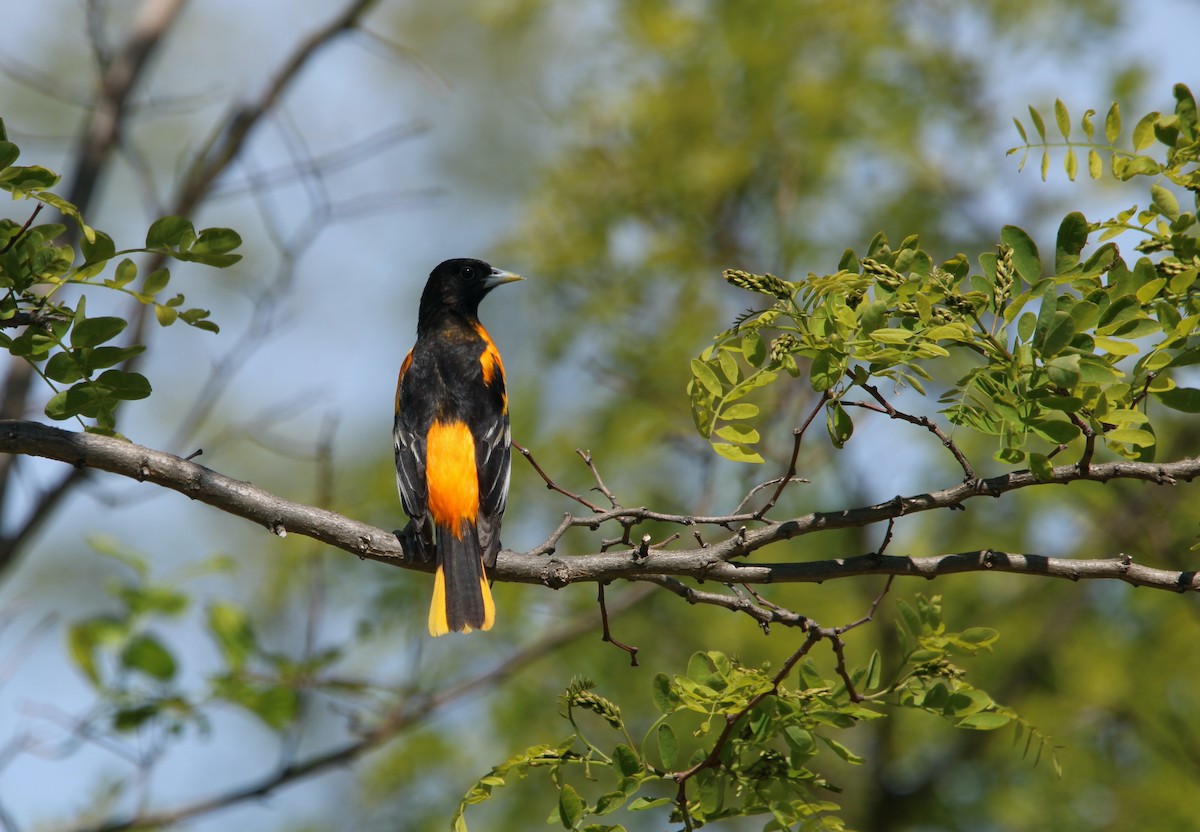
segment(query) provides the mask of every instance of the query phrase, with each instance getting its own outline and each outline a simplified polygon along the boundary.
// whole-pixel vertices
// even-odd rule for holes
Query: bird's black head
[[[477,319],[479,302],[494,288],[503,284],[523,279],[519,276],[493,267],[487,263],[476,259],[459,258],[443,261],[431,272],[421,297],[418,329],[428,326],[448,311],[472,319]]]

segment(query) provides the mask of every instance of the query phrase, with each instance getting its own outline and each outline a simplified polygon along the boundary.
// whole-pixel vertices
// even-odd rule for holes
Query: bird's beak
[[[498,286],[509,283],[525,279],[517,274],[493,268],[490,274],[484,279],[483,284],[485,290],[490,290]]]

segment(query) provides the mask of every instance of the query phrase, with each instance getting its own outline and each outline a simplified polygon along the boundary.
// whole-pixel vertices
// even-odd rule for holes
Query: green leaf
[[[43,371],[47,378],[63,384],[71,384],[83,378],[83,372],[76,355],[71,352],[59,352],[52,356],[47,363]]]
[[[678,742],[674,732],[670,725],[664,723],[659,725],[657,729],[657,742],[663,767],[668,771],[672,771],[676,768],[678,756]]]
[[[573,828],[583,816],[585,805],[583,800],[572,786],[568,784],[563,784],[560,790],[558,809],[560,820],[564,828],[569,829]]]
[[[760,409],[757,405],[749,403],[740,403],[727,406],[721,411],[720,418],[726,420],[737,420],[754,418],[759,415]]]
[[[1096,334],[1093,338],[1095,346],[1113,355],[1125,356],[1137,354],[1141,351],[1138,346],[1127,341],[1123,341]]]
[[[1040,419],[1029,422],[1029,427],[1041,437],[1055,444],[1067,444],[1080,436],[1080,429],[1074,424],[1070,422],[1056,419]]]
[[[994,711],[971,714],[958,721],[955,727],[985,731],[999,729],[1011,723],[1011,717]]]
[[[1065,105],[1061,99],[1056,99],[1054,106],[1057,126],[1064,139],[1070,139],[1071,125],[1069,113]]]
[[[913,332],[905,329],[895,328],[879,328],[868,334],[870,338],[881,343],[894,344],[900,344],[905,342],[912,338],[914,334]]]
[[[1122,123],[1119,105],[1115,102],[1110,108],[1106,115],[1105,124],[1105,136],[1106,140],[1110,145],[1115,143],[1121,133]]]
[[[208,627],[227,665],[235,671],[243,666],[247,657],[254,651],[256,642],[248,617],[244,611],[228,603],[220,602],[208,606]]]
[[[141,294],[148,296],[153,296],[167,287],[170,279],[170,274],[168,269],[164,268],[159,268],[147,275],[143,283],[141,290]]]
[[[116,269],[112,280],[111,285],[117,288],[125,286],[132,282],[136,278],[137,272],[137,266],[130,258],[124,258],[118,265]]]
[[[71,332],[71,345],[75,348],[84,348],[96,346],[109,340],[122,332],[127,326],[127,321],[118,317],[99,317],[77,321]]]
[[[697,359],[692,359],[691,366],[692,374],[708,392],[714,396],[720,396],[723,391],[723,386],[713,370],[705,363]]]
[[[613,755],[614,762],[617,770],[624,778],[634,777],[642,772],[642,766],[633,750],[628,746],[624,744],[619,744],[614,748]]]
[[[729,424],[723,426],[716,431],[716,435],[733,443],[750,444],[756,444],[760,439],[759,432],[755,429],[746,425],[734,424]]]
[[[96,383],[107,390],[114,397],[121,400],[137,400],[146,398],[151,395],[152,389],[147,379],[142,374],[117,370],[107,370],[96,379]]]
[[[175,322],[178,317],[178,313],[177,309],[171,306],[160,304],[155,304],[155,312],[156,318],[159,324],[164,327],[169,326]]]
[[[852,420],[839,402],[835,401],[826,407],[826,424],[828,433],[835,447],[841,449],[853,434],[853,424]]]
[[[838,383],[844,373],[844,369],[840,360],[841,356],[830,350],[825,350],[815,355],[810,368],[810,384],[815,392],[823,392],[831,388]]]
[[[732,353],[727,349],[721,349],[718,354],[718,363],[722,372],[728,381],[732,384],[737,384],[740,376],[738,364]]]
[[[1055,269],[1057,274],[1062,274],[1079,262],[1079,254],[1087,243],[1088,233],[1088,222],[1081,212],[1072,212],[1067,215],[1060,224],[1058,231],[1056,243]]]
[[[1028,343],[1034,332],[1037,320],[1037,316],[1031,312],[1024,312],[1020,317],[1018,321],[1018,336],[1021,341]]]
[[[109,236],[103,232],[96,231],[93,239],[89,241],[86,237],[80,240],[80,248],[86,263],[101,263],[109,260],[116,255],[115,245]]]
[[[1152,204],[1162,215],[1173,221],[1178,219],[1180,214],[1180,207],[1174,194],[1164,186],[1156,183],[1151,185]]]
[[[1039,453],[1030,453],[1028,456],[1028,464],[1031,472],[1036,480],[1040,482],[1049,482],[1052,478],[1053,466],[1046,455]]]
[[[847,762],[852,764],[859,765],[865,762],[863,758],[850,750],[850,749],[835,740],[824,736],[818,735],[821,740],[842,759]]]
[[[1175,388],[1167,390],[1156,391],[1151,394],[1169,408],[1182,412],[1191,413],[1200,413],[1200,389],[1190,388]]]
[[[1156,440],[1153,434],[1146,430],[1134,428],[1118,428],[1104,434],[1105,440],[1109,442],[1118,442],[1138,447],[1149,447],[1154,445]]]
[[[121,661],[124,667],[131,670],[137,670],[160,681],[169,681],[175,674],[177,670],[176,662],[170,652],[156,639],[148,635],[141,635],[130,641],[122,653]]]
[[[725,443],[712,443],[712,447],[717,453],[734,462],[761,463],[764,461],[762,456],[752,449],[745,446]]]
[[[8,141],[0,141],[0,171],[11,166],[18,158],[20,152],[18,146]]]
[[[294,690],[281,686],[271,686],[259,691],[242,703],[266,724],[277,731],[282,731],[294,722],[299,710],[299,698]]]
[[[632,801],[628,807],[629,811],[641,811],[655,808],[673,803],[673,799],[668,797],[652,799],[645,797],[639,797]]]
[[[652,699],[659,712],[665,715],[675,711],[677,704],[677,699],[672,687],[670,678],[664,673],[657,673],[652,682]]]
[[[1032,284],[1037,282],[1041,275],[1041,267],[1039,255],[1036,245],[1030,236],[1022,229],[1016,226],[1007,225],[1002,228],[1001,235],[1001,241],[1012,249],[1013,263],[1018,273],[1027,283]]]
[[[1051,358],[1059,353],[1064,348],[1070,344],[1076,333],[1075,323],[1070,314],[1059,311],[1055,315],[1047,331],[1039,351],[1043,358]]]
[[[1064,169],[1070,181],[1075,181],[1078,171],[1078,158],[1073,148],[1068,148],[1064,156]]]
[[[1138,151],[1149,146],[1154,140],[1154,125],[1160,114],[1157,112],[1152,112],[1143,117],[1134,128],[1132,136],[1133,150]]]
[[[768,352],[766,344],[763,338],[756,332],[751,331],[742,336],[742,344],[743,354],[748,362],[755,367],[761,367],[766,359]]]
[[[1082,373],[1080,356],[1075,354],[1055,358],[1046,364],[1046,370],[1051,382],[1058,387],[1072,391],[1081,379]]]
[[[92,684],[99,687],[101,682],[96,661],[95,652],[97,647],[114,645],[126,635],[129,626],[127,621],[108,616],[100,616],[72,624],[67,633],[68,641],[68,653],[78,668],[82,670]]]
[[[148,230],[145,244],[146,248],[154,249],[166,247],[171,248],[178,247],[185,242],[190,243],[195,237],[194,227],[191,222],[181,216],[166,216],[154,222]]]
[[[1031,104],[1028,108],[1032,122],[1037,132],[1040,139],[1043,143],[1046,141],[1046,135],[1044,122],[1041,115]]]
[[[242,243],[242,239],[234,230],[227,228],[208,228],[200,231],[199,235],[194,244],[189,249],[192,254],[223,254],[238,248]]]
[[[89,371],[110,367],[123,362],[145,351],[145,347],[141,345],[131,345],[127,347],[103,346],[93,348],[87,352],[85,363]]]

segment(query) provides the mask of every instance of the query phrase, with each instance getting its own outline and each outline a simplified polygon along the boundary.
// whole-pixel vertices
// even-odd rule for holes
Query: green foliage
[[[1028,232],[1006,225],[994,250],[978,254],[975,270],[963,253],[938,264],[913,235],[893,249],[882,232],[873,239],[863,257],[847,249],[835,272],[791,281],[734,270],[724,272],[729,283],[772,299],[770,307],[747,312],[694,361],[688,389],[697,428],[724,457],[757,462],[759,405],[744,400],[757,389],[806,371],[811,388],[824,397],[830,439],[839,448],[851,437],[854,425],[844,405],[856,390],[878,400],[877,385],[908,386],[924,396],[926,383],[936,383],[947,420],[997,438],[996,459],[1008,463],[1027,463],[1036,475],[1050,476],[1049,456],[1074,446],[1085,465],[1099,440],[1117,454],[1131,459],[1153,460],[1156,442],[1154,401],[1170,411],[1200,411],[1200,390],[1178,386],[1179,371],[1200,362],[1200,291],[1196,286],[1200,257],[1195,212],[1182,212],[1172,191],[1155,182],[1146,209],[1133,208],[1096,223],[1073,211],[1060,224],[1052,262],[1045,262]],[[1150,127],[1134,133],[1135,149],[1156,140],[1167,149],[1162,161],[1120,167],[1122,174],[1162,177],[1196,192],[1199,155],[1194,101],[1185,87],[1177,86],[1177,114],[1143,119]],[[1111,238],[1126,231],[1138,234],[1138,259],[1128,264]],[[1119,131],[1119,117],[1110,113],[1109,131]],[[964,373],[952,354],[969,357]],[[1040,116],[1033,121],[1039,136],[1045,136]],[[1064,107],[1059,125],[1070,125]]]
[[[20,150],[6,138],[0,121],[0,188],[16,199],[30,199],[39,203],[25,224],[0,219],[0,307],[0,345],[11,354],[26,360],[54,391],[44,410],[52,420],[93,419],[88,431],[114,433],[116,409],[121,402],[149,397],[152,389],[146,377],[123,367],[145,349],[137,344],[120,346],[110,343],[126,329],[128,321],[120,316],[86,317],[86,295],[80,295],[73,306],[58,296],[67,287],[104,289],[124,295],[153,308],[158,322],[165,327],[180,319],[197,329],[218,332],[206,309],[184,308],[184,294],[162,298],[171,276],[166,268],[156,268],[138,283],[138,267],[126,254],[149,253],[221,268],[237,263],[241,255],[232,253],[242,241],[231,229],[211,228],[196,232],[189,220],[174,215],[157,220],[148,231],[144,247],[118,251],[109,236],[87,225],[75,206],[49,190],[59,182],[59,175],[41,166],[15,166]],[[80,235],[79,253],[61,242],[68,230],[62,223],[36,223],[43,206],[49,206],[74,222]],[[109,277],[102,277],[112,262],[119,260]]]
[[[183,582],[151,580],[149,565],[142,555],[106,538],[92,538],[93,549],[125,566],[125,577],[111,581],[106,588],[114,602],[108,610],[72,623],[67,632],[69,657],[97,692],[108,727],[119,733],[154,725],[178,736],[189,723],[204,728],[206,708],[219,702],[246,710],[275,732],[291,727],[299,715],[300,692],[304,690],[335,689],[343,696],[357,694],[361,686],[343,681],[321,681],[320,676],[343,655],[341,649],[330,649],[300,660],[267,649],[258,638],[245,610],[224,600],[209,604],[204,622],[221,661],[221,668],[209,676],[207,690],[187,691],[179,682],[180,659],[162,634],[163,625],[182,618],[193,604]],[[192,576],[230,571],[229,558],[216,557],[191,570]]]
[[[989,694],[971,684],[953,660],[990,650],[999,635],[990,628],[975,627],[955,633],[945,629],[940,597],[915,596],[915,606],[900,601],[898,627],[902,652],[901,664],[887,675],[877,650],[863,666],[828,677],[806,653],[817,640],[812,634],[780,674],[767,666],[751,668],[718,651],[696,652],[681,675],[656,674],[648,695],[659,715],[634,741],[616,703],[598,694],[592,681],[575,679],[561,698],[562,714],[573,730],[561,742],[530,746],[489,771],[465,794],[451,827],[466,832],[466,807],[487,801],[513,774],[522,779],[542,768],[559,794],[549,820],[571,830],[616,830],[624,827],[588,821],[620,811],[635,812],[670,808],[668,821],[691,828],[726,818],[767,816],[766,829],[845,829],[838,804],[828,798],[842,789],[819,771],[831,756],[855,766],[865,759],[841,741],[844,733],[902,708],[933,713],[960,729],[987,731],[1014,724],[1027,752],[1037,739],[1039,757],[1046,740],[1013,711],[995,702]],[[581,710],[600,717],[604,739],[593,739],[580,724]]]

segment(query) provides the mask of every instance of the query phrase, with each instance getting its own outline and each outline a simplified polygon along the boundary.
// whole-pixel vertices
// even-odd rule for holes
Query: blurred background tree
[[[1190,5],[1162,3],[1157,20],[1107,2],[686,3],[400,2],[241,4],[155,0],[125,5],[94,1],[6,9],[0,112],[27,159],[70,172],[65,190],[97,227],[135,243],[158,214],[187,213],[200,225],[236,226],[247,243],[244,263],[217,275],[176,271],[191,300],[211,308],[224,333],[135,331],[156,347],[142,368],[156,388],[152,404],[124,408],[118,428],[139,443],[185,455],[201,447],[211,468],[390,529],[401,524],[387,441],[394,373],[413,336],[416,299],[430,267],[446,256],[478,255],[534,278],[483,312],[508,362],[516,436],[557,479],[578,492],[591,483],[574,450],[587,447],[621,500],[668,510],[721,511],[763,473],[716,458],[687,418],[688,363],[747,301],[718,278],[726,266],[784,274],[831,270],[845,247],[863,248],[878,229],[949,255],[988,247],[1005,221],[1050,235],[1064,202],[1106,201],[1101,186],[1045,187],[1002,157],[1013,139],[1007,117],[1059,95],[1079,110],[1119,99],[1127,113],[1166,108],[1197,15]],[[9,828],[88,828],[141,812],[192,808],[200,828],[425,829],[442,827],[469,784],[516,748],[559,733],[556,697],[574,673],[601,680],[605,695],[647,708],[626,721],[649,724],[652,669],[679,672],[697,648],[779,664],[795,647],[786,631],[766,636],[751,622],[618,585],[609,592],[619,639],[640,646],[643,670],[600,640],[592,590],[498,586],[498,629],[484,638],[428,641],[423,634],[427,582],[410,572],[354,562],[309,543],[263,539],[234,521],[131,486],[21,459],[3,467],[0,822]],[[995,735],[959,733],[912,714],[877,722],[861,768],[829,764],[852,827],[879,830],[1186,828],[1200,766],[1186,716],[1197,708],[1194,670],[1186,664],[1196,600],[991,575],[940,580],[949,620],[1001,629],[995,655],[972,665],[982,685],[1055,738],[1065,776],[1032,766]],[[953,528],[918,517],[897,528],[897,544],[949,552],[987,545],[1081,555],[1125,550],[1185,570],[1198,515],[1186,492],[1081,486],[1059,501],[1017,497],[957,515]],[[902,429],[883,426],[844,453],[808,444],[799,469],[813,484],[788,492],[786,511],[859,505],[941,483],[954,469]],[[62,647],[71,632],[123,649],[149,628],[175,664],[152,720],[140,720],[119,663],[98,690]],[[504,543],[520,551],[540,542],[568,508],[518,459]],[[770,599],[827,622],[857,618],[880,588],[873,582],[771,588]],[[525,828],[546,816],[545,788],[529,783],[474,811],[476,828]],[[4,415],[36,415],[47,395],[14,364],[5,375]],[[880,541],[852,532],[788,549],[798,559],[871,551]],[[855,633],[854,659],[897,647],[884,623]],[[812,406],[800,393],[780,391],[773,405],[786,426]],[[786,464],[791,436],[765,436],[765,457]],[[1195,438],[1183,427],[1163,442],[1195,454]],[[564,553],[594,549],[582,535],[563,541]],[[116,637],[97,620],[126,622]]]

